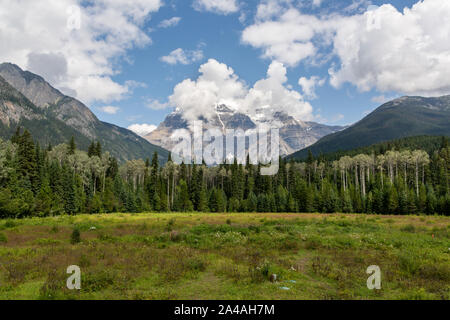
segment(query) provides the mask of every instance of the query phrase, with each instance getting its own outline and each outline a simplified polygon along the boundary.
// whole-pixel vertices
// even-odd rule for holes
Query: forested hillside
[[[449,193],[450,151],[447,140],[443,139],[440,148],[430,155],[422,150],[388,151],[377,156],[360,154],[353,157],[345,156],[336,161],[317,160],[311,157],[303,163],[281,161],[280,170],[276,176],[260,176],[260,166],[232,164],[213,167],[168,163],[160,168],[156,152],[152,160],[137,160],[129,161],[119,167],[117,160],[107,152],[103,153],[100,143],[92,143],[88,152],[77,150],[75,140],[51,148],[43,149],[36,145],[28,131],[16,133],[9,142],[0,140],[0,218],[10,217],[43,216],[80,213],[161,211],[248,212],[360,212],[389,214],[436,213],[449,215],[450,211],[450,197]]]
[[[309,150],[315,156],[333,152],[346,151],[396,139],[425,135],[432,136],[450,136],[450,96],[443,96],[434,98],[416,97],[402,97],[386,103],[381,106],[361,120],[344,130],[325,136],[313,145],[309,147],[294,153],[291,157],[298,159],[306,159]]]
[[[379,143],[368,146],[345,151],[339,151],[318,155],[317,158],[329,161],[339,160],[342,156],[355,156],[359,154],[376,155],[384,154],[390,150],[402,150],[406,149],[413,150],[419,149],[425,151],[430,155],[441,149],[442,143],[448,143],[449,137],[441,136],[415,136],[413,137],[408,137]],[[311,157],[310,152],[307,152],[305,157],[301,159],[297,159],[294,155],[286,157],[287,160],[293,159],[302,162],[307,160],[308,156]],[[443,139],[448,141],[443,141]]]

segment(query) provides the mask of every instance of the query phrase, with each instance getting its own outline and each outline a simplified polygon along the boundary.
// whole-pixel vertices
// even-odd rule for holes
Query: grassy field
[[[450,217],[426,216],[392,216],[289,214],[149,214],[134,214],[87,215],[0,221],[0,299],[446,299],[450,299]],[[67,269],[68,265],[77,265],[82,269],[81,291],[66,289]],[[379,265],[382,273],[382,289],[370,291],[366,285],[368,275],[365,270],[371,265]],[[277,274],[277,282],[269,281],[272,274]],[[80,239],[73,233],[74,229],[80,230]]]

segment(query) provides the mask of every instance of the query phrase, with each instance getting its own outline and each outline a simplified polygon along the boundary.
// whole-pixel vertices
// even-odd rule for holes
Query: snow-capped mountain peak
[[[280,155],[287,155],[302,149],[311,145],[324,136],[344,129],[339,126],[329,126],[311,122],[306,122],[298,120],[291,116],[283,112],[275,112],[268,106],[264,106],[260,108],[251,116],[236,111],[224,104],[219,104],[215,106],[215,111],[209,119],[202,118],[203,126],[205,130],[213,127],[220,128],[223,133],[227,129],[240,129],[245,131],[262,126],[266,128],[278,128],[280,133]],[[177,129],[185,129],[192,132],[190,129],[190,124],[183,115],[183,110],[178,107],[175,111],[168,115],[158,128],[144,137],[150,142],[170,150],[175,146],[170,137]]]

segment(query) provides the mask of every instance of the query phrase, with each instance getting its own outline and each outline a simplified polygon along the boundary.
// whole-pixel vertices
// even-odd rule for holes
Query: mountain
[[[203,129],[213,128],[220,128],[224,133],[226,129],[241,129],[245,131],[257,128],[258,125],[263,125],[270,128],[279,128],[280,136],[280,154],[284,156],[311,145],[324,136],[338,131],[343,129],[343,127],[322,125],[314,122],[305,122],[295,119],[285,113],[277,112],[269,117],[259,117],[256,119],[245,114],[234,111],[230,108],[224,105],[217,105],[215,108],[215,113],[213,117],[209,119],[198,119],[203,121]],[[145,136],[147,140],[168,150],[172,149],[174,145],[170,138],[173,133],[179,129],[185,129],[189,130],[188,122],[184,119],[182,110],[178,109],[167,116],[157,129]]]
[[[348,150],[371,145],[377,143],[407,137],[428,135],[433,136],[450,136],[450,96],[443,96],[434,98],[414,97],[402,97],[391,101],[384,104],[367,116],[355,124],[342,131],[327,136],[323,138],[310,147],[297,152],[290,156],[290,158],[305,159],[310,149],[314,155],[325,154],[332,152]]]
[[[30,131],[42,146],[50,144],[54,145],[67,142],[73,135],[79,148],[86,150],[92,141],[98,141],[102,144],[103,148],[121,161],[140,158],[150,158],[156,150],[163,161],[169,156],[167,151],[150,143],[129,130],[101,121],[82,102],[63,94],[48,83],[41,77],[30,72],[21,70],[17,65],[3,62],[0,66],[0,137],[9,138],[15,131],[18,126],[25,128]]]

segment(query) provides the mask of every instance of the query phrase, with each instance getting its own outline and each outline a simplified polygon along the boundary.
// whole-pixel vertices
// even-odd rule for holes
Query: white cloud
[[[186,51],[181,48],[180,48],[173,50],[169,55],[161,57],[160,60],[171,65],[182,64],[186,65],[202,60],[204,56],[202,50],[194,50],[190,51],[190,50]]]
[[[198,11],[207,11],[219,14],[225,15],[239,11],[239,4],[237,0],[194,0],[193,5],[194,9]]]
[[[147,88],[147,84],[142,82],[140,82],[133,80],[129,80],[125,82],[125,84],[129,89],[140,88]]]
[[[178,25],[181,20],[181,17],[172,17],[172,18],[161,21],[159,25],[157,25],[161,28],[168,28],[173,27]]]
[[[257,7],[257,12],[255,18],[258,21],[262,21],[267,20],[280,15],[289,7],[292,1],[293,0],[264,0],[259,3]]]
[[[120,109],[119,107],[111,106],[103,106],[105,107],[100,107],[99,109],[104,112],[108,114],[111,114],[112,115],[117,113]]]
[[[312,5],[316,7],[320,7],[322,3],[323,0],[312,0]]]
[[[167,108],[170,107],[170,104],[167,102],[164,103],[159,101],[160,100],[153,99],[149,99],[146,104],[147,107],[153,110],[162,110]]]
[[[298,83],[302,88],[302,90],[306,98],[311,99],[316,99],[317,97],[315,90],[316,90],[316,87],[324,85],[326,80],[325,79],[321,79],[317,76],[313,76],[309,78],[309,79],[305,77],[301,77],[298,82]]]
[[[210,119],[215,113],[215,105],[224,104],[235,110],[248,115],[257,121],[261,118],[269,119],[276,112],[285,112],[300,120],[312,120],[312,108],[310,104],[304,101],[301,94],[287,88],[286,69],[282,63],[272,62],[267,72],[267,77],[258,81],[250,88],[235,74],[232,68],[211,58],[207,63],[203,64],[199,69],[200,75],[196,80],[187,79],[177,85],[169,99],[171,105],[176,106],[179,111],[183,112],[184,118],[190,121],[203,117]]]
[[[352,83],[362,91],[368,91],[374,88],[381,92],[395,91],[410,95],[438,95],[450,93],[450,40],[450,1],[430,0],[425,0],[414,5],[411,9],[406,8],[402,13],[390,5],[384,5],[363,15],[355,16],[347,20],[337,31],[334,41],[334,51],[341,61],[341,65],[330,70],[332,86],[338,87],[346,82]]]
[[[278,9],[271,9],[263,13],[258,12],[259,16],[256,23],[246,28],[242,34],[242,41],[255,47],[263,50],[263,57],[280,61],[289,66],[295,66],[304,59],[313,57],[316,53],[317,49],[313,43],[313,38],[317,32],[325,31],[326,23],[312,15],[303,15],[296,9],[286,9],[281,8],[279,12]],[[272,20],[272,16],[281,14],[276,20]]]
[[[141,136],[143,136],[147,135],[153,131],[157,129],[157,126],[152,124],[133,124],[128,127],[128,129],[132,131]]]
[[[370,6],[363,14],[341,15],[335,13],[319,17],[303,14],[298,10],[279,1],[264,1],[275,4],[272,10],[266,10],[266,14],[258,13],[254,24],[246,28],[242,34],[242,42],[262,50],[263,57],[280,61],[292,67],[302,62],[315,62],[316,57],[334,55],[340,61],[329,69],[330,83],[337,88],[348,81],[362,91],[368,91],[375,89],[381,92],[397,92],[410,95],[421,95],[430,96],[450,93],[450,21],[450,1],[432,0],[419,1],[414,6],[398,11],[393,5],[385,4],[380,7]],[[355,1],[353,6],[345,8],[345,12],[354,12],[368,1]]]
[[[23,1],[9,0],[0,0],[0,42],[1,46],[0,61],[9,61],[17,64],[24,69],[43,74],[50,83],[66,92],[73,92],[78,99],[86,103],[97,101],[108,102],[120,99],[130,90],[127,86],[113,81],[112,77],[119,72],[116,64],[119,58],[126,57],[127,50],[137,46],[141,47],[150,44],[151,40],[141,28],[151,13],[158,11],[162,4],[162,0],[139,0],[131,2],[124,0],[111,1],[107,0],[91,1],[71,0],[27,0]],[[77,10],[73,10],[74,6],[80,8],[78,21]]]

